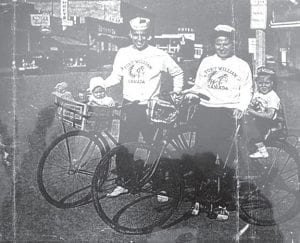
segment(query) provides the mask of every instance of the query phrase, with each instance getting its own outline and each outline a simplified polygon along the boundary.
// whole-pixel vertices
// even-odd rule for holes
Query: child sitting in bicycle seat
[[[105,106],[110,107],[114,106],[114,101],[112,98],[112,97],[107,96],[107,94],[106,90],[103,86],[103,79],[100,77],[95,77],[90,80],[90,85],[88,89],[89,93],[90,91],[89,101],[89,105]]]
[[[53,94],[64,99],[70,100],[74,100],[74,98],[71,93],[72,92],[67,91],[68,85],[66,82],[59,82],[54,88],[55,91],[51,93]]]
[[[254,93],[250,106],[248,107],[246,119],[247,126],[250,143],[255,145],[257,150],[249,155],[250,158],[267,158],[269,155],[263,141],[264,141],[265,136],[274,123],[276,117],[280,106],[280,99],[274,90],[273,91],[274,82],[276,82],[276,77],[275,72],[271,69],[262,67],[258,69],[256,81],[257,89]]]

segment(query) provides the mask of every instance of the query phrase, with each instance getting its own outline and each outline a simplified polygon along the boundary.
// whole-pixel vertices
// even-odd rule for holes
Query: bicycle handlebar
[[[201,99],[208,101],[211,99],[208,97],[208,96],[201,93],[196,92],[192,90],[188,90],[188,92],[184,93],[184,95],[188,94],[188,93],[196,95]]]
[[[174,91],[167,92],[165,91],[166,92],[162,92],[162,96],[166,98],[176,107],[180,106],[186,99],[185,100],[185,95],[188,93],[180,92],[179,93]],[[188,92],[197,95],[199,97],[200,101],[202,99],[207,100],[211,99],[209,97],[201,93],[192,92]],[[174,96],[175,95],[177,96]]]
[[[133,100],[135,101],[131,101],[127,103],[122,105],[118,104],[116,104],[116,105],[111,108],[113,108],[117,110],[120,110],[124,108],[132,105],[136,105],[140,103],[140,100]]]

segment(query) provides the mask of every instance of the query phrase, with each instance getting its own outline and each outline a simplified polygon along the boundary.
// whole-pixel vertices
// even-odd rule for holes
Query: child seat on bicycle
[[[262,67],[258,69],[258,75],[256,81],[257,88],[254,94],[250,104],[247,110],[246,120],[247,132],[250,143],[250,146],[256,147],[256,151],[255,151],[248,156],[251,158],[267,158],[269,155],[265,146],[264,141],[267,134],[270,129],[275,126],[276,120],[280,106],[280,99],[276,93],[273,89],[274,83],[276,82],[276,78],[275,72],[271,69]]]

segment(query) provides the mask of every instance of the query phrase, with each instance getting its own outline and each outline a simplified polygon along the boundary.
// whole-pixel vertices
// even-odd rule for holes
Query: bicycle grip
[[[210,99],[208,96],[201,93],[196,94],[198,95],[200,99],[203,99],[209,101]]]
[[[186,90],[188,91],[183,94],[188,94],[188,93],[198,96],[200,99],[207,100],[207,101],[211,99],[206,95],[205,95],[202,93],[197,92],[193,90]]]

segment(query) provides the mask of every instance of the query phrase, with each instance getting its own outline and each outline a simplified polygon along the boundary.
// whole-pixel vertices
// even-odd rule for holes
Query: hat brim
[[[213,36],[214,40],[215,39],[219,37],[226,37],[232,39],[234,38],[234,32],[218,31],[214,31]]]

